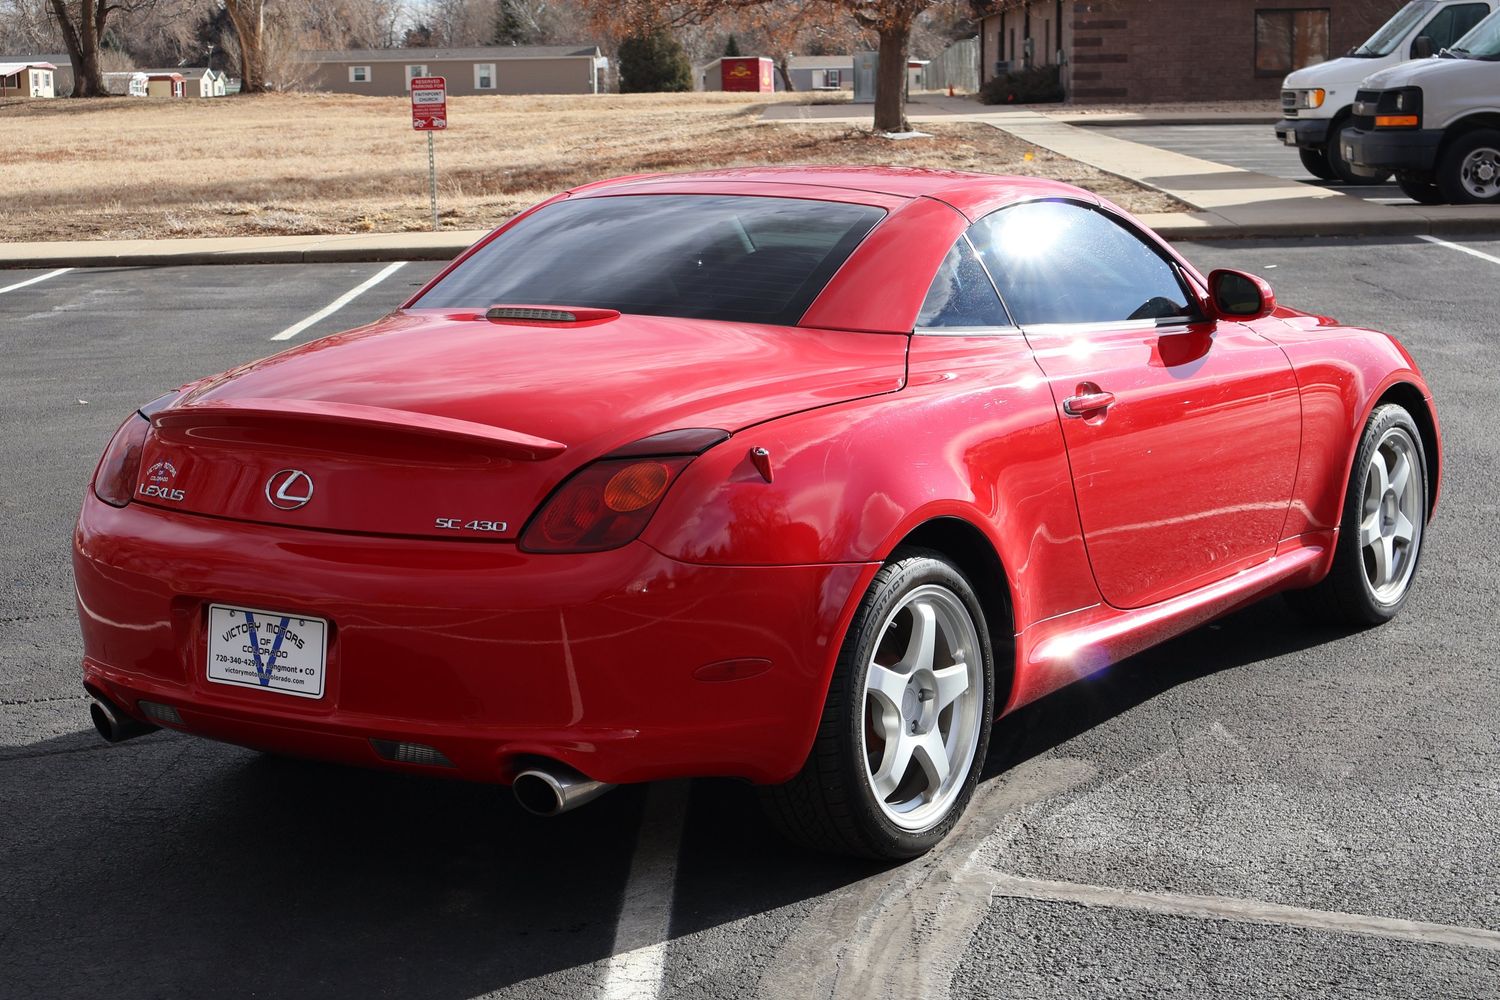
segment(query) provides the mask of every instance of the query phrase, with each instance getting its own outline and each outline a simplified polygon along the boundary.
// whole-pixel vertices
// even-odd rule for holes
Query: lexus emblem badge
[[[292,510],[305,506],[312,498],[315,487],[311,478],[305,471],[293,469],[284,469],[273,474],[266,483],[265,492],[268,502],[278,509]]]

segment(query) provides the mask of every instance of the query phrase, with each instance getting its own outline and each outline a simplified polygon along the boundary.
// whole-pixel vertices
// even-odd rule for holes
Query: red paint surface
[[[438,747],[467,779],[506,782],[519,756],[548,755],[609,782],[716,773],[782,781],[806,758],[843,633],[876,568],[914,530],[939,518],[967,525],[973,546],[993,549],[1008,602],[1016,668],[1005,711],[1279,588],[1316,582],[1327,570],[1356,439],[1371,409],[1392,389],[1431,397],[1409,357],[1390,337],[1285,309],[1249,323],[1213,320],[1187,327],[1050,328],[951,336],[910,335],[936,265],[973,218],[1023,198],[1093,196],[1045,182],[885,168],[744,169],[589,186],[567,196],[724,191],[873,203],[888,213],[794,328],[629,316],[547,330],[466,313],[408,308],[364,329],[323,339],[198,384],[154,417],[141,469],[170,460],[183,499],[110,507],[88,496],[79,523],[74,554],[88,681],[132,712],[141,697],[177,706],[186,730],[249,745],[386,768],[367,739],[406,739]],[[574,555],[524,554],[513,539],[561,481],[591,461],[643,437],[688,427],[720,428],[731,435],[687,464],[638,540],[613,551]],[[311,615],[331,622],[326,696],[316,701],[206,683],[204,626],[211,601]],[[282,468],[305,469],[318,485],[312,501],[288,512],[266,502],[266,478]],[[1113,394],[1109,407],[1068,418],[1059,405],[1082,388]],[[503,532],[460,534],[434,526],[437,516],[503,521]],[[769,482],[750,454],[766,449]]]
[[[769,92],[774,91],[773,64],[771,59],[763,57],[725,57],[720,60],[721,90],[728,92]]]

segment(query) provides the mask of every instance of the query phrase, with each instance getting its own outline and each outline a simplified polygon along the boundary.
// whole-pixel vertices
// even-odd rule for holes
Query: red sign
[[[447,127],[446,102],[446,83],[444,77],[414,77],[410,85],[412,118],[413,129],[418,130],[443,130]]]

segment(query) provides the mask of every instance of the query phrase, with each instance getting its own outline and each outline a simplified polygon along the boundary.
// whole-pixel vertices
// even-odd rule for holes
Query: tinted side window
[[[929,290],[916,324],[918,328],[991,327],[1011,326],[1010,321],[988,276],[985,272],[967,238],[961,236],[940,266]]]
[[[1489,14],[1488,4],[1476,3],[1451,7],[1440,12],[1420,31],[1420,35],[1432,39],[1434,53],[1451,46]]]
[[[1061,202],[1034,202],[1003,209],[977,222],[968,234],[991,274],[1012,317],[1021,326],[1054,323],[1085,323],[1193,317],[1197,312],[1174,268],[1153,249],[1104,214],[1082,206]]]

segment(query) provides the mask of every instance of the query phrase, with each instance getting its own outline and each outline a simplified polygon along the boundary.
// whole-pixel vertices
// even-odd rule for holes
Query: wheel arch
[[[943,515],[930,518],[910,529],[895,542],[883,557],[887,561],[894,552],[904,547],[917,547],[934,551],[946,557],[963,573],[979,598],[995,661],[996,675],[995,704],[998,710],[1008,703],[1015,684],[1014,640],[1016,629],[1010,582],[1000,555],[989,536],[972,522],[954,515]]]
[[[1428,506],[1428,519],[1432,518],[1439,496],[1442,467],[1441,440],[1436,418],[1429,400],[1417,386],[1410,382],[1398,381],[1385,388],[1376,399],[1365,419],[1366,426],[1372,413],[1382,405],[1393,403],[1400,405],[1411,415],[1421,437],[1427,476]]]

